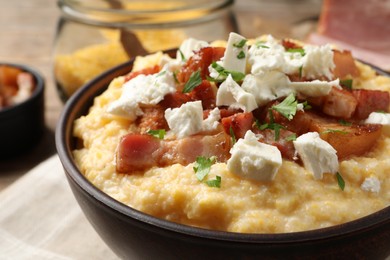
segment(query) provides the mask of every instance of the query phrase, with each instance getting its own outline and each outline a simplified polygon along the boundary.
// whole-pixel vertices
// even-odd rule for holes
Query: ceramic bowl
[[[73,121],[87,112],[95,97],[104,91],[111,80],[130,71],[132,67],[132,60],[103,74],[93,80],[77,92],[67,103],[60,120],[56,132],[56,142],[57,150],[71,188],[79,204],[87,218],[100,236],[117,255],[124,259],[290,259],[294,258],[305,259],[383,259],[390,255],[390,207],[389,207],[363,218],[340,225],[327,228],[303,232],[274,234],[246,234],[215,231],[182,225],[153,217],[118,202],[101,191],[88,181],[80,172],[76,165],[71,152],[77,146],[76,141],[72,136]],[[81,237],[79,243],[83,243]]]
[[[7,158],[16,156],[29,151],[40,139],[44,131],[44,78],[34,69],[24,65],[5,63],[1,63],[0,65],[4,65],[17,68],[29,73],[32,75],[35,83],[35,87],[30,97],[26,100],[18,104],[5,107],[5,108],[0,109],[0,158]]]

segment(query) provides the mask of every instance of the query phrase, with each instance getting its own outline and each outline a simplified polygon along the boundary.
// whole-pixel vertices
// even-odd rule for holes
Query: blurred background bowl
[[[29,98],[21,103],[4,107],[0,109],[0,158],[5,159],[26,153],[40,140],[44,131],[44,88],[45,84],[44,79],[39,72],[32,68],[24,65],[5,63],[0,63],[0,66],[7,66],[19,69],[32,75],[35,86]]]
[[[78,91],[67,103],[56,130],[56,147],[70,186],[77,200],[85,215],[97,232],[114,252],[123,259],[286,259],[290,258],[327,259],[384,259],[390,255],[390,207],[389,207],[363,218],[333,227],[303,232],[275,234],[247,234],[224,232],[209,230],[187,226],[159,219],[131,208],[115,200],[101,191],[88,181],[79,170],[72,156],[72,151],[76,148],[77,142],[73,136],[73,123],[75,119],[87,113],[95,97],[104,91],[112,79],[120,75],[124,75],[132,69],[132,62],[127,62],[97,77]]]

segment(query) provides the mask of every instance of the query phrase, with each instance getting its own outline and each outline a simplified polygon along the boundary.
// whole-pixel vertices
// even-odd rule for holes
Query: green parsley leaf
[[[343,192],[345,188],[345,182],[343,178],[339,172],[336,173],[336,177],[338,184],[338,185]]]
[[[305,101],[301,104],[303,105],[303,109],[305,110],[309,110],[313,107],[307,102],[309,101]]]
[[[286,137],[285,140],[288,141],[295,141],[297,138],[296,134],[295,133],[291,134],[291,135]]]
[[[299,68],[298,73],[299,71],[299,77],[302,78],[302,74],[303,66],[302,64]]]
[[[234,71],[229,71],[217,63],[215,62],[214,61],[211,65],[219,74],[217,78],[218,79],[213,79],[209,78],[209,81],[214,81],[221,82],[225,80],[228,76],[229,75],[231,75],[234,81],[238,82],[243,80],[245,76],[245,74],[240,72]]]
[[[210,187],[214,187],[219,188],[221,187],[221,178],[220,176],[216,176],[216,179],[206,181],[205,183]]]
[[[148,134],[160,139],[164,139],[166,132],[164,129],[161,129],[157,130],[151,130],[147,131]]]
[[[182,61],[186,61],[186,59],[184,54],[179,48],[179,51]]]
[[[245,58],[245,52],[244,51],[240,51],[238,55],[237,56],[238,59],[241,59]]]
[[[293,93],[292,93],[288,96],[280,103],[271,107],[271,109],[276,111],[278,112],[282,115],[289,120],[292,120],[296,113],[298,103]]]
[[[177,73],[179,72],[174,72],[173,75],[175,83],[178,84],[179,82],[177,78]]]
[[[348,134],[348,132],[346,131],[344,131],[336,129],[328,129],[326,130],[320,133],[323,133],[321,134],[335,133],[344,134]]]
[[[256,119],[255,121],[256,127],[260,130],[270,129],[275,131],[275,138],[274,136],[275,141],[278,141],[280,137],[280,130],[285,128],[284,126],[277,123],[274,123],[272,119],[271,122],[272,123],[268,123],[260,124],[258,120]]]
[[[230,126],[229,130],[231,138],[232,138],[232,144],[234,145],[236,142],[236,137],[232,127]]]
[[[209,174],[212,164],[214,164],[216,159],[216,157],[214,156],[207,158],[203,156],[200,156],[196,158],[195,166],[193,168],[196,174],[196,176],[199,181],[203,181],[205,177]]]
[[[341,85],[350,90],[352,90],[353,80],[351,79],[347,79],[343,80],[340,80],[340,85]]]
[[[241,41],[237,43],[233,43],[233,46],[239,48],[245,47],[243,46],[246,44],[247,40],[246,39],[242,39]]]
[[[339,124],[345,126],[351,126],[352,124],[352,122],[349,122],[343,119],[341,119],[340,121],[339,119]]]
[[[200,75],[200,70],[197,70],[191,74],[189,79],[186,83],[182,92],[184,93],[188,93],[192,91],[195,87],[199,86],[202,82],[202,79]]]
[[[303,48],[290,48],[286,49],[287,52],[294,53],[300,53],[303,57],[305,54],[305,52]]]

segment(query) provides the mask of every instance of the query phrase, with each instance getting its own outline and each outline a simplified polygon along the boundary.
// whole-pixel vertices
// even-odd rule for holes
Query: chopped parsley
[[[202,82],[202,79],[200,74],[200,70],[197,70],[191,74],[189,79],[186,83],[182,92],[184,93],[188,93],[192,91],[195,87],[199,86]]]
[[[238,55],[237,56],[238,59],[241,59],[245,58],[245,52],[244,51],[240,51]]]
[[[196,158],[195,165],[193,168],[197,178],[199,181],[203,182],[209,173],[212,165],[216,162],[216,157],[214,156],[207,158],[203,156],[200,156]],[[216,187],[220,188],[221,184],[221,177],[216,175],[216,179],[212,180],[208,180],[204,182],[210,187]]]
[[[237,140],[236,139],[235,133],[234,132],[232,126],[230,126],[229,130],[232,141],[232,145],[234,145],[235,144]]]
[[[340,80],[340,85],[341,85],[348,89],[348,90],[352,90],[353,80],[351,79],[346,79],[344,80]]]
[[[271,107],[271,109],[278,112],[282,115],[289,120],[293,120],[291,119],[295,116],[297,109],[297,107],[298,103],[293,93],[292,93],[288,96],[280,103]]]
[[[305,110],[309,110],[313,107],[307,102],[309,101],[305,101],[301,104],[303,105],[303,109]]]
[[[160,139],[164,139],[166,132],[164,129],[160,129],[156,130],[151,130],[147,131],[148,134]]]
[[[301,65],[298,70],[299,74],[299,78],[302,78],[303,65]]]
[[[297,138],[296,134],[295,133],[291,134],[291,135],[286,137],[285,140],[288,141],[295,141]]]
[[[186,59],[183,52],[182,52],[180,48],[179,51],[182,61],[186,61]]]
[[[214,187],[219,188],[221,187],[221,178],[220,176],[216,176],[216,179],[211,180],[207,180],[205,183],[210,187]]]
[[[339,172],[336,173],[336,177],[338,184],[339,187],[343,192],[345,188],[345,182],[343,178]]]
[[[233,46],[239,48],[245,47],[243,46],[246,44],[247,40],[246,39],[242,39],[241,41],[237,43],[233,43]]]
[[[285,128],[284,126],[277,123],[274,123],[272,117],[271,118],[271,122],[269,123],[260,124],[258,120],[255,121],[256,127],[260,130],[270,129],[275,131],[274,141],[278,141],[280,137],[280,130]],[[270,115],[272,112],[271,110]]]
[[[349,122],[343,119],[341,119],[340,121],[339,119],[339,124],[345,126],[351,126],[352,124],[352,122]]]
[[[286,49],[287,52],[294,53],[298,53],[302,55],[303,57],[305,54],[305,52],[303,48],[290,48]]]
[[[344,134],[348,134],[348,132],[346,131],[335,129],[328,129],[326,130],[320,133],[323,133],[321,134],[335,133]]]
[[[210,81],[222,82],[229,76],[227,75],[231,75],[234,81],[238,82],[243,80],[245,76],[245,74],[240,72],[235,71],[231,71],[227,70],[216,62],[213,62],[211,65],[219,74],[217,78],[215,79],[211,78],[207,79]]]

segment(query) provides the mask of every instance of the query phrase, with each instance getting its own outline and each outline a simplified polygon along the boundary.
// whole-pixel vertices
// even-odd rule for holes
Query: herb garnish
[[[147,131],[148,134],[160,139],[164,139],[166,132],[164,129],[160,129],[156,130],[151,130]]]
[[[241,48],[246,44],[247,40],[246,39],[242,39],[241,41],[237,43],[233,43],[233,46],[239,48]]]
[[[344,80],[340,80],[340,85],[341,85],[348,89],[348,90],[352,90],[353,80],[351,79],[346,79]]]
[[[232,126],[230,126],[229,131],[232,141],[232,145],[234,145],[236,142],[236,137],[234,132]]]
[[[179,51],[182,61],[186,61],[186,59],[183,52],[179,49]]]
[[[270,129],[275,131],[275,135],[274,140],[277,141],[279,140],[280,136],[280,130],[285,128],[284,126],[273,122],[273,117],[271,117],[270,123],[268,123],[260,124],[258,120],[256,119],[255,121],[256,127],[260,130]],[[270,111],[270,114],[272,114],[272,111]]]
[[[296,134],[295,133],[291,134],[291,135],[286,137],[285,140],[288,141],[295,141],[297,138]]]
[[[293,93],[292,93],[288,96],[280,103],[271,107],[271,109],[276,111],[278,112],[282,115],[289,120],[292,120],[296,113],[298,103]]]
[[[241,59],[245,58],[245,52],[244,51],[240,51],[238,55],[237,56],[238,59]]]
[[[286,49],[287,52],[294,53],[300,53],[303,57],[305,54],[305,52],[303,48],[290,48]]]
[[[335,129],[328,129],[326,130],[320,133],[323,133],[321,134],[335,133],[344,134],[348,134],[349,132],[341,130]]]
[[[209,173],[212,165],[216,162],[216,157],[214,156],[207,158],[203,156],[200,156],[196,158],[195,165],[193,169],[196,174],[197,179],[202,182],[206,177]],[[216,187],[220,188],[221,184],[221,177],[216,175],[216,179],[212,180],[205,181],[206,184],[210,187]]]
[[[339,172],[336,173],[336,177],[338,184],[338,185],[343,192],[345,188],[345,182],[343,178]]]
[[[219,74],[217,78],[216,79],[210,78],[207,79],[210,81],[222,82],[229,76],[227,75],[231,75],[234,81],[238,82],[243,80],[245,76],[245,74],[240,72],[235,71],[231,71],[227,70],[223,67],[215,62],[214,61],[211,65]]]
[[[198,71],[192,72],[189,79],[186,83],[182,92],[184,93],[188,93],[192,91],[195,87],[199,86],[202,82],[202,79],[200,75],[200,70],[196,70]]]
[[[352,124],[352,122],[349,122],[343,119],[341,119],[340,121],[339,119],[339,124],[345,126],[351,126]]]
[[[220,188],[221,186],[221,178],[220,176],[216,176],[216,179],[212,180],[209,180],[205,182],[209,187],[213,187]]]
[[[299,78],[301,79],[302,77],[303,65],[301,65],[298,70],[299,74]]]

